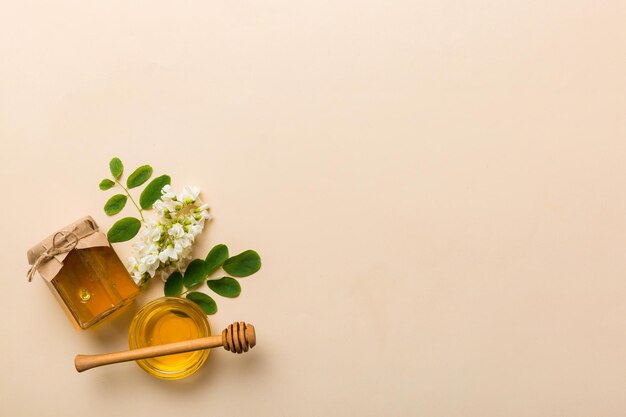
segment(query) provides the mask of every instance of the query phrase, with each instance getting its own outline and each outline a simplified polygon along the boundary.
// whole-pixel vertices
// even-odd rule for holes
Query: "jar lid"
[[[64,260],[68,252],[55,254],[54,256],[45,254],[54,246],[69,246],[78,249],[110,245],[106,236],[102,233],[98,232],[98,226],[92,217],[87,216],[58,230],[31,248],[27,253],[28,263],[36,269],[45,280],[51,281],[61,268]],[[32,277],[32,273],[29,270],[29,281]]]
[[[87,216],[56,231],[46,238],[32,247],[27,253],[28,261],[30,265],[34,264],[38,257],[47,250],[52,247],[55,235],[60,234],[57,238],[57,243],[66,243],[69,234],[73,233],[79,240],[99,230],[98,227],[94,219],[89,216]]]

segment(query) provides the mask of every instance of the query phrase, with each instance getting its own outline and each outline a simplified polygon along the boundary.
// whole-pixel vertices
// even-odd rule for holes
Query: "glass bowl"
[[[131,323],[129,333],[129,345],[131,349],[163,344],[210,336],[211,332],[207,317],[203,310],[194,303],[186,299],[175,297],[162,297],[149,302],[138,311]],[[145,359],[135,361],[140,367],[150,374],[158,378],[168,380],[180,379],[192,374],[200,368],[208,357],[210,349]]]

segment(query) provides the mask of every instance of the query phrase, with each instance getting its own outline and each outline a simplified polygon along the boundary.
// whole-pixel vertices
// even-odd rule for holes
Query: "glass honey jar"
[[[139,289],[110,245],[105,235],[98,231],[98,226],[91,217],[86,217],[58,231],[29,250],[28,257],[31,268],[28,276],[30,281],[36,270],[42,277],[74,325],[79,329],[87,329],[132,302],[139,293]]]

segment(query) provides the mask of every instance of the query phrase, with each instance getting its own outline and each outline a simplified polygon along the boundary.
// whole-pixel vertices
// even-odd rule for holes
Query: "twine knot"
[[[57,255],[69,252],[75,248],[79,240],[78,236],[72,231],[68,232],[62,231],[58,231],[53,237],[52,247],[43,252],[35,261],[29,270],[27,274],[28,281],[31,282],[33,277],[40,266]],[[71,240],[67,238],[72,237],[74,238]]]

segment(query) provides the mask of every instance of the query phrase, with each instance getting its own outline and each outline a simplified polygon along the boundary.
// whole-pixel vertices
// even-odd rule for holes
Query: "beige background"
[[[2,247],[0,415],[7,416],[109,416],[234,415],[277,416],[622,416],[626,414],[626,302],[626,4],[622,0],[390,1],[39,1],[21,0],[0,2],[0,123],[2,194]],[[112,156],[121,156],[129,170],[145,162],[172,176],[175,186],[198,184],[216,217],[195,252],[202,256],[214,243],[227,242],[233,251],[256,248],[265,260],[262,272],[244,281],[242,297],[232,301],[218,299],[220,311],[210,319],[215,330],[234,320],[247,320],[258,326],[259,346],[243,357],[217,350],[197,375],[175,383],[153,379],[131,363],[76,374],[72,366],[73,355],[124,348],[131,313],[95,331],[75,333],[40,279],[26,283],[26,249],[53,230],[89,213],[106,229],[113,223],[100,209],[108,195],[96,188]],[[157,297],[162,289],[156,282],[138,303]],[[124,257],[128,246],[116,246]]]

